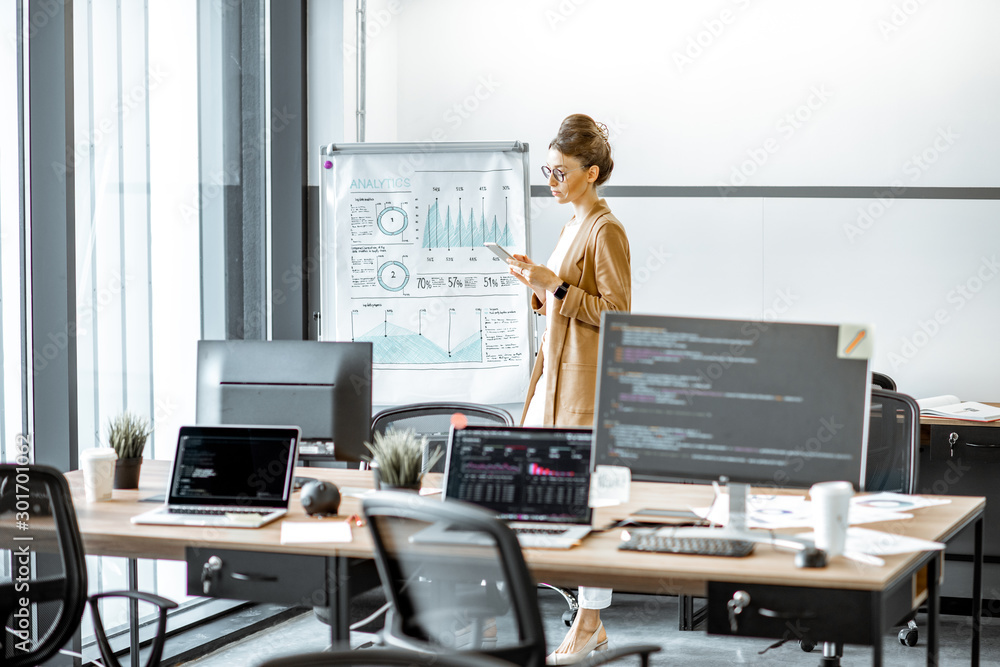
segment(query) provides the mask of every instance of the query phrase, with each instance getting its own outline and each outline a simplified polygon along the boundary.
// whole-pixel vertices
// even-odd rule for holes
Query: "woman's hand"
[[[547,292],[554,292],[563,282],[558,276],[545,265],[535,263],[526,256],[519,254],[513,254],[513,260],[508,260],[509,270],[511,274],[518,278],[522,283],[531,288],[538,299],[544,304]]]

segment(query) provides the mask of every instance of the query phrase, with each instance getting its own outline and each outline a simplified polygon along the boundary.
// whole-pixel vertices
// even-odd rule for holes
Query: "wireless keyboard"
[[[660,535],[653,533],[632,533],[629,540],[622,542],[619,546],[619,550],[626,550],[661,553],[682,554],[733,557],[746,557],[753,551],[755,544],[745,540],[721,538],[683,537]]]

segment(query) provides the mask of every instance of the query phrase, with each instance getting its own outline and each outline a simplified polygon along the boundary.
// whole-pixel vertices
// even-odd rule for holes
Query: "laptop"
[[[592,514],[589,501],[592,430],[588,429],[468,426],[461,429],[452,429],[449,438],[442,497],[473,503],[492,510],[514,530],[522,547],[533,548],[569,549],[591,532]],[[481,539],[478,535],[466,533],[464,538],[452,538],[458,541]]]
[[[139,524],[257,528],[286,514],[292,492],[294,466],[300,434],[299,428],[292,426],[185,426],[180,428],[177,447],[164,505],[155,510],[131,517],[132,523]]]

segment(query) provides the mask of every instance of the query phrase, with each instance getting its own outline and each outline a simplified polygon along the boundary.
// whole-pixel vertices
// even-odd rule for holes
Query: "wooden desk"
[[[526,550],[525,558],[537,580],[555,584],[609,586],[621,591],[667,595],[690,594],[708,598],[708,630],[712,633],[781,638],[806,626],[815,640],[873,645],[873,664],[881,664],[881,639],[919,600],[918,575],[927,567],[928,664],[937,664],[937,606],[940,553],[928,552],[888,556],[884,567],[871,567],[836,558],[826,569],[796,569],[792,554],[763,545],[748,559],[732,559],[654,554],[617,551],[620,529],[590,536],[580,547],[568,551]],[[200,572],[209,555],[219,555],[226,565],[218,588],[210,592],[218,597],[311,604],[333,604],[337,618],[331,633],[335,641],[347,637],[346,618],[354,577],[370,577],[371,541],[366,530],[355,528],[352,543],[280,545],[280,521],[256,530],[131,525],[129,517],[152,507],[139,499],[162,493],[169,467],[164,462],[146,461],[139,491],[115,491],[112,502],[88,504],[84,499],[80,472],[68,473],[86,552],[101,555],[187,560],[190,593],[201,594]],[[973,525],[981,545],[984,498],[955,496],[949,504],[921,509],[915,519],[868,526],[930,540],[947,541],[966,526]],[[630,504],[595,511],[595,526],[599,528],[639,507],[683,508],[708,505],[712,489],[702,486],[634,483]],[[343,487],[371,487],[370,472],[310,468],[297,471],[301,474],[331,480]],[[736,633],[730,630],[726,605],[735,590],[749,591],[752,601]],[[341,517],[360,512],[360,500],[346,497],[341,504]],[[972,665],[979,664],[979,619],[973,623]],[[308,521],[295,495],[287,520]],[[779,619],[752,613],[758,606],[778,612]],[[428,476],[425,487],[439,484],[439,476]]]

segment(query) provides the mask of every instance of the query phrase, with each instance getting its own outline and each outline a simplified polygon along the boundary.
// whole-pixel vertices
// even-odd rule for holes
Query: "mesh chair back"
[[[878,372],[872,371],[872,377],[871,384],[875,387],[892,391],[896,391],[897,387],[895,381],[888,375]]]
[[[872,389],[867,455],[865,491],[892,491],[902,493],[915,493],[918,470],[919,424],[919,408],[912,397],[897,392],[879,389]]]
[[[68,486],[63,476],[56,470],[46,466],[1,464],[0,470],[0,619],[7,630],[0,633],[0,666],[9,667],[41,664],[56,654],[68,641],[79,624],[86,601],[87,580],[83,548]]]
[[[464,415],[469,425],[491,425],[514,426],[513,418],[505,409],[490,406],[457,402],[414,403],[380,411],[373,419],[371,430],[373,438],[375,433],[384,433],[388,428],[409,429],[428,437],[428,445],[425,457],[439,446],[444,453],[452,417],[456,412]],[[431,468],[431,472],[442,472],[444,467],[444,456]]]
[[[514,533],[490,512],[465,503],[425,499],[415,494],[402,492],[379,492],[363,499],[363,510],[371,528],[380,578],[394,609],[385,638],[387,644],[416,651],[469,651],[488,655],[528,667],[544,665],[545,641],[535,587]]]

